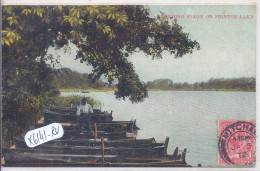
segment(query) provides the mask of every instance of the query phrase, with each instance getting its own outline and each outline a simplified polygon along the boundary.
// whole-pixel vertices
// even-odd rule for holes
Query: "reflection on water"
[[[167,135],[170,137],[168,152],[171,155],[177,145],[181,149],[186,147],[188,151],[186,160],[189,165],[196,166],[200,163],[204,167],[216,167],[218,158],[217,138],[218,134],[217,120],[255,120],[255,104],[256,94],[253,92],[232,92],[200,91],[151,91],[148,98],[142,103],[138,104],[133,104],[129,101],[119,100],[115,99],[113,93],[102,92],[80,93],[61,93],[62,96],[74,95],[89,96],[98,99],[102,104],[102,108],[106,110],[113,110],[113,114],[114,120],[131,120],[132,118],[137,120],[137,126],[141,128],[137,138],[149,138],[154,137],[158,141],[164,141]]]

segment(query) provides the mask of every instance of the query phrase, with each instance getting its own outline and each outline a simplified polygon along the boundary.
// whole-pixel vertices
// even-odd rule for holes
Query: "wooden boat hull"
[[[16,150],[9,150],[9,152],[5,154],[4,158],[5,162],[5,166],[29,166],[27,165],[36,166],[44,166],[48,165],[49,166],[53,164],[63,166],[71,163],[72,164],[79,163],[77,164],[83,163],[86,165],[90,165],[90,166],[95,163],[102,163],[102,155],[87,155],[67,154],[52,154],[38,153],[24,152],[20,152]],[[114,155],[105,155],[106,161],[109,162],[117,163],[119,159],[119,157]]]
[[[112,114],[111,114],[104,112],[100,112],[92,113],[88,115],[82,117],[75,114],[70,113],[70,112],[65,113],[61,113],[56,111],[47,110],[45,110],[43,111],[44,119],[45,124],[46,124],[54,122],[68,122],[73,123],[81,121],[85,122],[85,120],[88,116],[90,118],[90,122],[93,123],[110,122],[113,120]]]
[[[149,138],[151,139],[125,139],[111,140],[105,139],[104,143],[106,147],[151,147],[167,145],[164,143],[160,143],[156,142],[154,138]],[[99,138],[96,142],[94,139],[56,139],[58,140],[53,140],[43,144],[42,145],[48,144],[46,145],[67,146],[101,146],[101,141]],[[15,142],[17,148],[23,148],[27,147],[24,140],[18,139],[16,139]]]
[[[44,110],[43,112],[44,118],[45,125],[46,124],[54,122],[77,122],[77,121],[79,118],[79,116],[70,114],[68,113],[61,114],[61,113],[56,112],[48,110]]]
[[[81,166],[88,167],[192,167],[187,165],[185,161],[181,160],[172,160],[172,156],[154,157],[147,158],[145,157],[127,157],[123,158],[115,155],[104,155],[105,163],[102,162],[102,155],[86,155],[64,154],[38,154],[27,152],[26,153],[18,152],[14,150],[10,150],[4,157],[5,163],[2,164],[5,166],[20,166],[18,167],[24,166],[29,167],[27,166],[51,167],[55,166],[64,167],[83,167]]]
[[[103,137],[115,139],[116,138],[125,138],[123,137],[129,138],[133,138],[137,136],[138,132],[137,130],[139,129],[135,124],[135,123],[131,121],[129,122],[116,122],[115,124],[113,120],[112,122],[104,123],[96,123],[97,127],[98,135],[99,137],[103,136]],[[90,128],[91,132],[87,132],[87,125],[83,126],[77,123],[60,123],[63,125],[64,133],[64,137],[69,138],[69,137],[74,138],[80,137],[93,138],[95,129],[93,125],[95,124],[91,124]],[[36,128],[44,126],[45,125],[41,124],[36,127]]]
[[[136,125],[134,121],[124,122],[115,122],[111,121],[113,122],[101,123],[96,123],[97,127],[97,130],[102,131],[106,131],[110,132],[108,131],[120,130],[124,130],[130,132],[137,130],[139,130],[139,129]],[[92,130],[94,130],[94,126],[92,124]]]
[[[97,131],[97,138],[102,138],[100,137],[107,138],[112,140],[119,139],[124,139],[122,138],[129,139],[135,139],[137,137],[138,131],[133,132],[129,133],[126,131],[118,131],[120,132],[113,131],[109,132],[105,131]],[[89,133],[90,132],[84,131],[76,137],[78,138],[87,139],[91,139],[95,138],[94,133],[93,131]],[[75,137],[74,134],[73,137]]]
[[[83,147],[83,146],[55,146],[46,145],[44,146],[39,146],[32,148],[26,147],[28,148],[21,148],[17,149],[17,151],[22,152],[27,152],[41,154],[78,154],[97,155],[101,155],[102,151],[101,146],[94,146],[96,147],[87,146]],[[147,157],[154,156],[162,156],[166,155],[166,153],[167,147],[163,146],[151,147],[142,147],[138,148],[126,147],[106,147],[105,145],[104,151],[106,155],[113,155],[128,156],[128,157],[133,156],[140,156]]]
[[[26,152],[27,151],[38,153],[53,153],[86,154],[97,154],[101,153],[101,142],[99,138],[96,142],[94,139],[88,139],[68,140],[70,139],[64,140],[60,139],[51,141],[43,144],[39,146],[32,148],[27,147],[23,140],[17,139],[16,142],[16,147],[18,151]],[[105,154],[114,154],[124,156],[162,156],[167,154],[167,148],[168,142],[162,143],[156,143],[153,137],[152,139],[130,140],[123,139],[121,140],[109,140],[105,139],[104,143],[105,149]]]
[[[50,106],[49,109],[51,111],[57,112],[58,113],[62,113],[60,114],[65,113],[75,115],[76,115],[77,109],[76,107],[71,107],[73,108],[69,107],[55,106]],[[113,116],[112,115],[112,111],[111,113],[105,112],[103,112],[99,109],[93,109],[93,113],[95,114],[99,113],[109,115]]]
[[[50,106],[49,109],[51,111],[59,113],[65,113],[73,115],[76,115],[77,109],[78,108],[63,107],[56,106],[54,107],[55,106]]]
[[[110,121],[112,122],[100,123],[96,123],[97,129],[99,131],[104,131],[108,132],[117,131],[123,131],[132,132],[138,130],[140,130],[140,128],[136,126],[135,122],[133,121],[120,121],[114,122],[116,121]],[[87,129],[87,124],[86,124],[83,126],[81,128],[79,123],[61,123],[63,126],[64,131],[75,131],[81,129]],[[36,128],[45,126],[43,122],[42,124],[36,125]],[[92,125],[90,127],[93,132],[94,130],[94,124],[90,124]]]

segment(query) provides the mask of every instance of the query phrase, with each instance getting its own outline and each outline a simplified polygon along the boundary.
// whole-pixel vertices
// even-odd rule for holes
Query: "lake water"
[[[158,141],[164,141],[167,136],[169,136],[170,140],[167,153],[172,154],[174,150],[177,146],[181,149],[187,148],[187,154],[186,159],[187,163],[193,166],[197,166],[199,162],[204,167],[218,167],[218,120],[255,120],[256,116],[256,96],[255,92],[232,92],[210,91],[149,91],[149,97],[143,103],[133,104],[129,101],[119,100],[115,99],[114,93],[94,92],[85,94],[79,93],[61,93],[62,96],[74,95],[87,96],[95,98],[104,104],[105,109],[113,110],[113,114],[114,120],[131,120],[132,118],[137,120],[137,126],[141,128],[138,133],[138,138],[149,138],[153,137]]]

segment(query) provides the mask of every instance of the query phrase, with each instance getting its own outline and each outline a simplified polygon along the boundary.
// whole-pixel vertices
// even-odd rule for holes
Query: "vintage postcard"
[[[132,168],[149,167],[163,168],[167,167],[171,169],[183,167],[190,168],[249,168],[253,169],[257,168],[256,111],[256,33],[257,10],[256,3],[210,4],[117,4],[31,4],[25,3],[2,3],[2,32],[1,42],[2,48],[2,146],[1,169],[6,170],[19,167],[29,168],[46,167],[50,168],[65,167],[87,168],[100,167],[128,167]]]

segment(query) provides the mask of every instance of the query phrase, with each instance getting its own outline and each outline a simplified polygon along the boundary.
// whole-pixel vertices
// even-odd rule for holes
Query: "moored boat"
[[[52,111],[57,112],[63,114],[61,113],[73,114],[71,115],[76,115],[77,109],[78,108],[73,107],[69,107],[55,106],[49,106],[49,110]]]
[[[154,138],[144,139],[123,139],[109,140],[106,138],[104,138],[104,143],[106,147],[151,147],[167,145],[167,137],[164,143],[162,142],[156,142]],[[101,139],[96,139],[98,140],[92,139],[55,139],[57,140],[53,140],[41,145],[42,146],[44,146],[46,144],[51,145],[62,146],[101,146]],[[27,146],[24,140],[25,139],[18,139],[18,137],[15,141],[15,144],[16,148],[26,148]]]
[[[103,112],[98,110],[94,113],[92,113],[82,117],[75,114],[73,114],[69,112],[68,111],[63,113],[47,109],[43,111],[45,125],[46,124],[54,122],[69,122],[74,123],[79,121],[87,117],[89,117],[90,118],[92,122],[110,122],[113,120],[112,113]]]
[[[76,123],[79,118],[79,116],[70,114],[71,113],[59,113],[54,111],[48,110],[44,110],[43,113],[44,119],[44,123],[46,124],[56,122],[69,122],[74,123],[72,122]]]
[[[4,157],[2,165],[7,166],[49,166],[47,167],[54,166],[60,166],[65,167],[78,166],[76,167],[82,166],[93,167],[98,166],[105,167],[103,166],[110,167],[190,167],[186,162],[185,158],[186,154],[186,149],[180,154],[178,159],[174,158],[173,159],[173,155],[158,156],[127,156],[124,157],[120,155],[109,155],[105,154],[101,155],[97,154],[98,155],[82,154],[71,154],[57,153],[53,154],[39,153],[33,153],[28,151],[24,152],[18,151],[14,149],[8,152]]]
[[[96,163],[102,163],[103,156],[107,162],[111,162],[116,163],[119,161],[119,157],[115,155],[107,155],[101,156],[103,155],[97,154],[99,155],[78,154],[66,154],[62,153],[50,154],[42,153],[22,152],[18,151],[14,149],[10,150],[5,154],[4,159],[4,166],[68,166],[69,164],[73,165],[80,164],[88,165],[90,166]]]
[[[22,152],[28,152],[42,154],[87,154],[89,155],[102,154],[102,147],[100,146],[66,146],[46,145],[41,145],[43,146],[38,146],[34,148],[17,148],[17,151]],[[165,156],[166,154],[167,147],[165,146],[156,146],[154,147],[105,147],[104,149],[104,153],[108,155],[112,155],[129,156],[127,157],[132,156],[132,157],[136,156],[140,157],[141,156],[147,157],[154,156],[152,157],[159,156]]]

